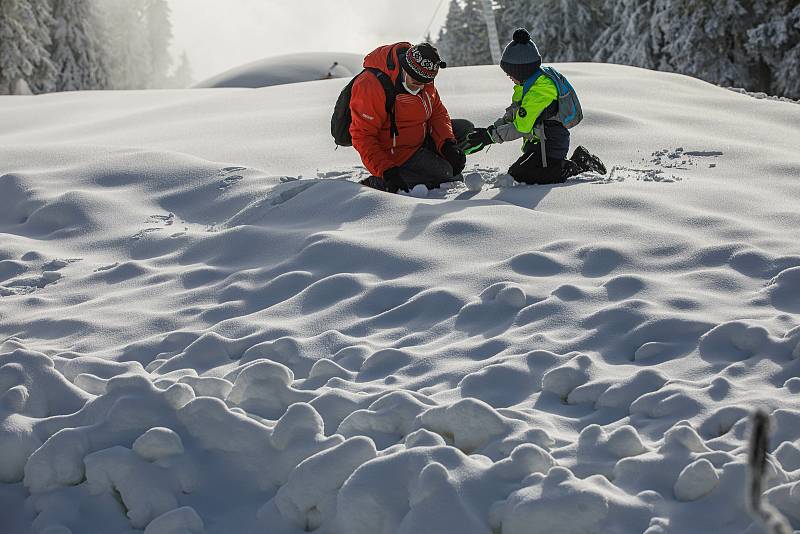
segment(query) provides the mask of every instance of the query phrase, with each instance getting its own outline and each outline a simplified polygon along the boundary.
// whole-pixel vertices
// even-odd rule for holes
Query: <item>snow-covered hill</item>
[[[335,150],[328,131],[330,109],[346,79],[255,89],[82,93],[0,98],[0,522],[7,533],[300,533],[629,533],[757,532],[743,502],[749,413],[760,406],[774,415],[768,498],[800,529],[800,152],[800,106],[751,98],[686,77],[612,65],[559,64],[581,94],[587,119],[573,133],[573,146],[584,143],[614,167],[608,177],[584,175],[559,186],[501,187],[498,178],[518,153],[519,145],[491,147],[467,163],[487,182],[479,193],[459,185],[422,199],[380,193],[352,183],[366,173],[351,149]],[[512,88],[496,66],[445,69],[436,83],[452,115],[487,124],[505,105]]]
[[[358,54],[337,52],[319,52],[315,53],[297,53],[271,57],[246,64],[226,71],[196,84],[195,88],[256,88],[334,78],[349,78],[361,71],[363,56]]]

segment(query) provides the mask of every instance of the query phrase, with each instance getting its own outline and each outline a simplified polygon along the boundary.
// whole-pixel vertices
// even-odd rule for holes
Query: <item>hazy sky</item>
[[[338,51],[366,53],[380,44],[404,40],[415,42],[422,40],[426,28],[433,18],[430,32],[435,36],[444,21],[449,1],[443,0],[435,18],[434,14],[441,0],[171,0],[167,0],[172,10],[175,53],[179,55],[184,50],[189,54],[196,82],[241,64],[271,56],[295,52],[324,51]]]

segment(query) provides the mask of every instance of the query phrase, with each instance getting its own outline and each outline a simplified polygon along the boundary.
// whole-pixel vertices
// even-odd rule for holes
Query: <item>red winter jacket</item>
[[[390,121],[385,107],[386,99],[384,89],[377,77],[366,71],[353,83],[350,105],[352,121],[350,128],[353,144],[368,171],[375,176],[383,176],[384,170],[404,164],[422,145],[427,133],[431,136],[438,150],[447,139],[454,139],[451,120],[433,83],[426,85],[416,96],[403,92],[398,92],[395,105],[395,116],[398,132],[395,147],[390,132]],[[396,85],[401,71],[397,50],[409,48],[412,44],[405,42],[382,46],[365,56],[364,67],[378,68],[387,74]],[[389,70],[386,59],[392,53],[394,69]]]

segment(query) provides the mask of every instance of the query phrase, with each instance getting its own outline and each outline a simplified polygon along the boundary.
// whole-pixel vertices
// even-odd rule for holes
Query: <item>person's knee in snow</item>
[[[534,149],[520,157],[509,169],[508,173],[513,177],[515,181],[531,185],[538,185],[562,183],[566,180],[564,173],[564,160],[556,159],[547,159],[547,166],[543,166],[541,156],[540,150]]]

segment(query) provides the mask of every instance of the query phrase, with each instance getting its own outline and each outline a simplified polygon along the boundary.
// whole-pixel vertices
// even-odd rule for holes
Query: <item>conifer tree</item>
[[[108,67],[109,75],[109,89],[143,89],[149,87],[152,74],[150,43],[144,15],[145,0],[105,0],[98,5],[102,8],[100,18],[102,26],[101,33],[107,55],[103,60]]]
[[[34,92],[45,92],[53,89],[56,73],[55,68],[50,60],[47,48],[50,44],[49,28],[52,22],[50,6],[47,0],[1,0],[0,5],[0,94],[12,94],[29,89]]]
[[[747,30],[751,27],[754,17],[749,0],[656,0],[651,21],[651,32],[660,36],[662,42],[660,60],[654,67],[661,70],[678,72],[728,86],[735,85],[740,86],[753,78],[754,61],[746,49]]]
[[[483,12],[482,0],[451,0],[445,23],[439,35],[436,45],[450,66],[475,65],[492,64],[491,52],[488,40],[488,32]],[[493,3],[497,20],[502,19],[502,13],[505,1]],[[502,38],[503,33],[498,27],[498,32]]]
[[[168,86],[174,88],[182,89],[183,88],[187,88],[192,84],[193,78],[190,61],[186,52],[184,51],[181,56],[181,58],[175,70],[169,78]]]
[[[607,0],[605,7],[610,23],[600,35],[595,44],[594,60],[599,61],[631,65],[651,69],[655,69],[666,65],[662,52],[664,45],[663,34],[659,31],[655,31],[651,22],[655,11],[654,0]]]
[[[440,54],[447,62],[451,66],[467,65],[467,59],[460,48],[458,40],[466,38],[466,31],[467,25],[464,17],[463,10],[458,0],[450,0],[450,2],[444,25],[439,33],[436,45]]]
[[[763,21],[748,31],[747,49],[758,63],[762,90],[791,98],[800,99],[800,4],[786,0],[761,3],[760,7],[764,12]]]
[[[94,12],[94,3],[90,0],[53,0],[53,19],[52,44],[50,48],[51,57],[58,73],[55,90],[60,91],[101,89],[105,87],[107,75],[104,71],[104,66],[100,59],[101,51],[96,29],[97,19]]]
[[[156,88],[168,86],[168,75],[172,62],[169,49],[173,37],[170,19],[170,8],[165,0],[145,0],[142,13],[147,32],[150,57],[150,64],[151,74],[147,86]]]
[[[563,61],[590,61],[595,53],[593,49],[595,42],[605,26],[602,6],[599,0],[580,1],[576,0],[542,0],[535,2],[514,2],[509,5],[504,14],[504,24],[515,27],[523,27],[527,29],[546,61],[552,62]]]

